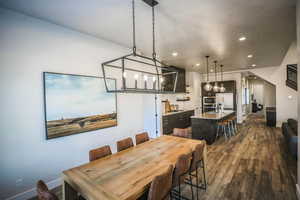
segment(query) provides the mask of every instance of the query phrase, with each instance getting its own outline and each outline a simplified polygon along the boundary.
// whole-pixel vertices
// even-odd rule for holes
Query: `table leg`
[[[78,196],[77,195],[77,191],[72,188],[66,181],[64,181],[63,186],[63,200],[77,200]]]

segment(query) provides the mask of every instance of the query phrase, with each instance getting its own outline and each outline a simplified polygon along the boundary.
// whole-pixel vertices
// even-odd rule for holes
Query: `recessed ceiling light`
[[[239,38],[239,41],[245,41],[247,38],[244,36],[243,36]]]
[[[254,55],[250,54],[249,53],[248,58],[252,58],[253,56]]]
[[[200,65],[200,63],[197,63],[196,66],[199,67]]]
[[[173,56],[175,57],[178,56],[178,52],[173,52],[172,55]]]
[[[252,64],[252,67],[256,67],[256,64]]]

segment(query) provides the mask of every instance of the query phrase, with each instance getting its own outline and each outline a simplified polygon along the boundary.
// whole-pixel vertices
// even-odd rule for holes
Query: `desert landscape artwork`
[[[106,92],[105,86],[103,78],[98,77],[64,74],[44,72],[44,88],[45,110],[45,114],[47,139],[50,139],[100,129],[117,126],[117,119],[116,94]],[[108,83],[112,88],[117,83],[112,78]]]

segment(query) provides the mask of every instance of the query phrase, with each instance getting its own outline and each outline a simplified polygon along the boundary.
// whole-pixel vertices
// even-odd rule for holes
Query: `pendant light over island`
[[[208,59],[209,61],[209,56],[206,56],[206,60],[207,64],[206,62],[207,66],[207,82],[204,87],[205,90],[207,91],[211,91],[212,90],[212,86],[209,81],[209,70],[208,67],[209,63]]]
[[[217,93],[217,91],[218,93],[220,89],[218,85],[217,78],[217,61],[214,61],[215,67],[215,85],[214,83],[213,91]]]
[[[226,91],[226,88],[225,88],[223,83],[222,82],[220,87],[219,90],[219,91],[223,93],[224,92]],[[223,82],[223,65],[220,65],[221,71],[221,81]]]

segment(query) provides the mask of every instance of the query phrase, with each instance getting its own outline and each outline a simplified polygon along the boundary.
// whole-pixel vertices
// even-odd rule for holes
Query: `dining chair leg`
[[[208,189],[207,188],[206,176],[205,171],[205,163],[203,159],[202,160],[202,168],[203,172],[204,186],[204,190]]]
[[[197,200],[199,200],[199,187],[198,189],[199,185],[199,181],[198,172],[198,168],[196,168],[196,183],[197,187],[196,190]]]
[[[190,176],[189,175],[190,181],[191,185],[190,183],[192,197],[192,200],[194,200],[193,186],[192,177]]]

